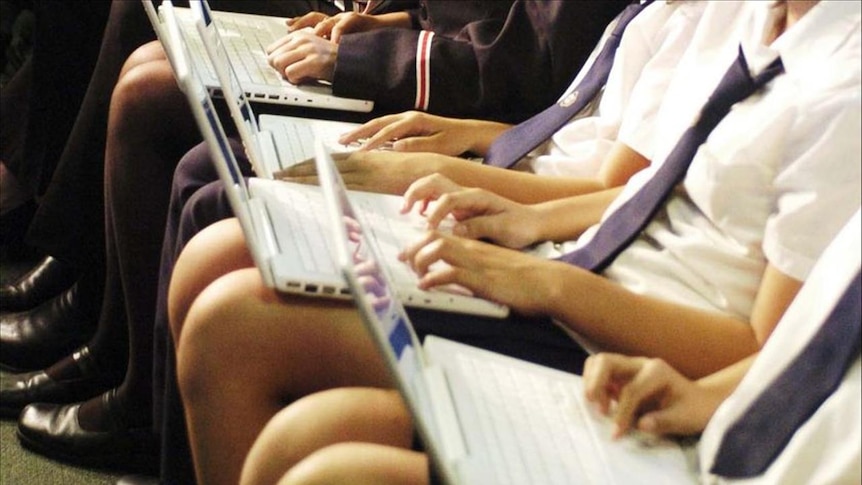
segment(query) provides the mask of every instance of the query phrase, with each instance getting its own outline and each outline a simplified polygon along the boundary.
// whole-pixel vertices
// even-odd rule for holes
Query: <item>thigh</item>
[[[349,441],[375,443],[404,448],[409,448],[412,431],[412,421],[398,391],[369,388],[340,388],[312,394],[295,402],[274,416],[259,435],[246,460],[243,472],[243,483],[274,483],[287,471],[303,459],[316,451],[332,444]]]
[[[174,267],[169,287],[168,310],[173,336],[176,341],[189,308],[198,295],[211,283],[220,277],[236,270],[254,266],[241,228],[235,217],[214,223],[203,230],[190,240],[181,253]]]

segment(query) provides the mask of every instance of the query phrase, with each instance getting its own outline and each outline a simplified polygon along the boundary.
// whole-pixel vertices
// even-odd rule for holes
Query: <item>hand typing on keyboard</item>
[[[702,431],[715,410],[731,390],[715,386],[704,385],[699,381],[691,381],[662,360],[605,353],[588,357],[583,373],[586,398],[596,404],[600,413],[612,418],[614,429],[613,434],[616,438],[636,431],[635,437],[647,443],[655,444],[654,436],[663,435],[692,435]]]

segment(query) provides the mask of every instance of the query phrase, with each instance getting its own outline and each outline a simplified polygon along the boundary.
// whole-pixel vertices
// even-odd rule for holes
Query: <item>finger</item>
[[[441,261],[455,267],[471,270],[482,266],[483,264],[477,256],[476,251],[483,250],[476,246],[484,243],[475,242],[437,231],[431,231],[436,237],[414,253],[413,262],[414,270],[420,275],[425,275],[433,264]]]
[[[438,185],[439,193],[437,203],[426,217],[429,226],[436,227],[449,215],[458,215],[457,219],[462,222],[467,218],[477,217],[477,216],[488,213],[489,201],[488,193],[480,189],[471,188],[458,190],[456,189],[447,190],[444,194]]]
[[[297,48],[297,44],[293,43],[289,43],[281,47],[269,55],[267,59],[270,65],[284,77],[288,79],[288,70],[297,63],[302,61],[306,58],[305,49]]]
[[[388,144],[392,144],[393,148],[395,143],[399,140],[408,137],[417,135],[416,131],[411,126],[408,120],[401,119],[392,122],[386,126],[382,127],[364,142],[363,150],[372,150]]]
[[[265,52],[270,55],[282,48],[290,41],[291,35],[286,35],[280,37],[265,47]]]
[[[403,198],[402,213],[407,213],[412,210],[416,202],[423,202],[422,213],[424,214],[427,207],[427,201],[436,199],[439,193],[438,182],[434,180],[442,176],[436,175],[430,175],[421,178],[413,182],[404,193]]]
[[[609,392],[609,385],[611,374],[611,364],[608,362],[609,358],[609,354],[599,354],[591,356],[585,361],[583,375],[584,394],[587,400],[596,404],[601,414],[606,416],[609,414],[610,404],[613,397]]]
[[[328,18],[328,16],[320,12],[309,12],[307,14],[289,19],[286,21],[289,31],[294,31],[309,27],[313,27],[322,21]]]
[[[317,24],[314,28],[313,33],[319,37],[330,39],[333,27],[337,24],[336,17],[329,17],[322,21]]]
[[[285,169],[278,173],[280,177],[300,177],[312,175],[316,175],[317,173],[315,162],[314,160],[307,160],[285,168]]]
[[[399,115],[386,115],[371,120],[352,130],[344,134],[339,137],[339,143],[346,145],[359,140],[371,137],[384,127],[398,120]]]
[[[349,33],[350,25],[350,21],[349,17],[344,17],[346,18],[341,19],[336,23],[332,26],[330,34],[330,40],[335,43],[338,44],[341,38],[344,34]]]
[[[392,142],[392,150],[400,152],[423,152],[440,153],[448,155],[452,155],[453,150],[446,150],[445,143],[442,134],[436,132],[435,134],[424,136],[417,136],[401,137]]]
[[[294,84],[300,84],[311,81],[317,80],[322,78],[321,72],[317,63],[307,57],[303,57],[303,58],[292,63],[285,67],[283,71],[286,79]]]
[[[624,386],[620,392],[616,410],[614,437],[619,437],[629,431],[640,416],[659,401],[658,397],[665,392],[669,384],[667,374],[661,366],[662,362],[657,359],[650,359],[644,363],[642,367],[633,377],[628,384]]]
[[[418,240],[407,245],[399,254],[398,259],[406,263],[416,272],[416,267],[414,264],[417,254],[425,247],[437,240],[440,236],[436,231],[428,231]]]

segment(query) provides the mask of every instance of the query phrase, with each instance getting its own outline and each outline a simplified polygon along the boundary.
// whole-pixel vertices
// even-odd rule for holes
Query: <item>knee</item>
[[[162,60],[139,64],[131,68],[120,77],[115,86],[111,99],[112,126],[116,127],[120,122],[136,129],[155,125],[154,120],[146,118],[147,114],[161,116],[162,112],[173,106],[180,104],[182,94],[179,90],[167,61]]]
[[[242,347],[237,340],[242,335],[231,322],[237,321],[235,312],[242,312],[243,300],[235,297],[235,292],[229,290],[234,287],[233,283],[216,281],[200,293],[191,305],[183,322],[171,321],[172,332],[176,338],[177,364],[177,378],[184,402],[195,402],[210,392],[213,386],[217,386],[226,375],[224,371],[239,366],[235,359],[248,359],[248,355],[238,351]],[[230,274],[222,279],[230,280]]]
[[[317,450],[288,471],[278,483],[282,485],[331,485],[349,483],[356,478],[355,459],[358,450],[362,445],[355,443],[338,443]]]
[[[129,71],[145,63],[167,59],[161,44],[159,41],[152,41],[135,49],[129,56],[122,67],[120,74],[121,78]]]
[[[301,418],[292,407],[287,407],[278,412],[266,425],[257,438],[246,458],[241,475],[240,485],[275,483],[294,465],[303,458],[296,447],[291,445],[296,440],[284,438],[295,436],[296,426],[302,426]]]

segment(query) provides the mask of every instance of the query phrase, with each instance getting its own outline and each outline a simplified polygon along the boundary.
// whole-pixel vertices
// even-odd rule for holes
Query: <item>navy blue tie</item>
[[[750,406],[746,411],[726,432],[719,447],[711,473],[730,478],[754,477],[763,473],[786,446],[797,429],[807,421],[840,384],[847,370],[860,354],[860,343],[862,339],[862,321],[860,277],[858,271],[855,277],[831,313],[809,343],[791,363]]]
[[[484,159],[485,164],[502,168],[510,168],[532,150],[548,139],[584,108],[598,93],[606,83],[614,61],[614,56],[624,31],[629,22],[653,0],[649,0],[641,4],[631,4],[621,13],[613,31],[606,41],[590,69],[572,93],[559,102],[519,124],[509,129],[498,137],[489,148]]]
[[[741,46],[738,56],[702,109],[699,118],[682,136],[676,146],[650,180],[630,199],[624,203],[602,223],[591,240],[584,246],[560,257],[561,260],[594,272],[601,272],[628,246],[653,217],[676,185],[681,182],[697,150],[713,129],[729,111],[732,105],[750,96],[784,70],[780,58],[776,59],[760,74],[752,79]]]

